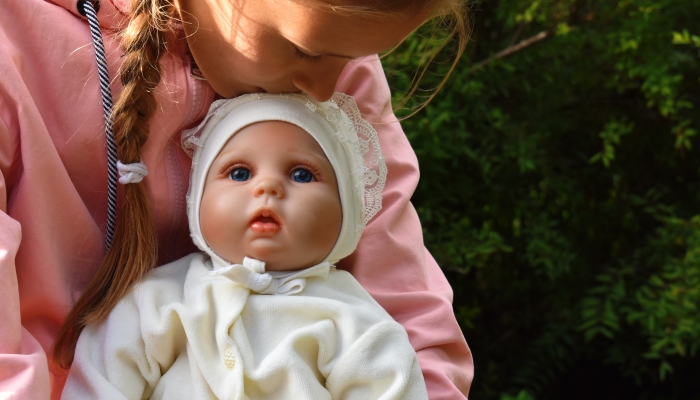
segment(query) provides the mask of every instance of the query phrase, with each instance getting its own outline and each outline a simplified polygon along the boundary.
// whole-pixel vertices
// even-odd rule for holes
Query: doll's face
[[[318,143],[305,131],[295,125],[279,121],[268,121],[253,124],[242,129],[231,138],[213,162],[207,175],[200,210],[200,223],[204,239],[217,254],[231,263],[241,263],[245,256],[266,262],[266,270],[295,270],[312,266],[322,261],[332,249],[338,237],[342,221],[342,212],[336,177],[333,168]]]

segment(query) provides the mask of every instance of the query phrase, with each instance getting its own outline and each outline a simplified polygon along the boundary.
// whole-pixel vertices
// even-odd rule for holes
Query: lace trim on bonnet
[[[365,163],[356,167],[351,173],[355,177],[362,178],[353,180],[358,183],[353,189],[355,195],[362,195],[364,202],[364,222],[363,226],[356,227],[356,233],[360,236],[366,224],[382,207],[382,192],[386,181],[387,169],[381,150],[377,133],[370,123],[363,119],[354,99],[350,96],[336,91],[330,100],[322,103],[317,102],[302,94],[253,94],[245,95],[232,99],[224,99],[215,101],[211,106],[207,115],[197,127],[184,131],[181,137],[182,147],[191,158],[200,143],[199,139],[207,122],[214,116],[221,117],[229,112],[229,106],[238,105],[270,97],[283,98],[301,103],[314,113],[321,116],[333,126],[336,131],[335,135],[344,147],[352,149]]]

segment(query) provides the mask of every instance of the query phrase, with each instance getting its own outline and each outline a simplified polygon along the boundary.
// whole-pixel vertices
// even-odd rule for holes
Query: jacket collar
[[[100,0],[100,6],[97,14],[100,25],[102,28],[116,30],[121,28],[126,24],[130,6],[130,0]],[[53,3],[62,7],[81,18],[84,18],[78,10],[78,0],[49,0]]]

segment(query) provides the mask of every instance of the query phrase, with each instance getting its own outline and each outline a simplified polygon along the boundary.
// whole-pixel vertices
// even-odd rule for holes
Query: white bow
[[[299,271],[295,271],[278,276],[274,276],[265,272],[265,263],[261,261],[245,257],[242,264],[234,264],[215,269],[208,274],[211,275],[222,275],[254,292],[261,294],[291,295],[299,293],[305,288],[306,278],[315,276],[322,277],[327,275],[331,265],[327,262],[321,263],[309,268]]]

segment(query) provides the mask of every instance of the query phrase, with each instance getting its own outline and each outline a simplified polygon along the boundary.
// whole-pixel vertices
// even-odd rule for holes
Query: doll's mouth
[[[255,215],[250,222],[250,229],[255,232],[260,233],[269,233],[273,234],[279,232],[281,228],[281,223],[278,216],[273,212],[269,210],[259,210]]]

